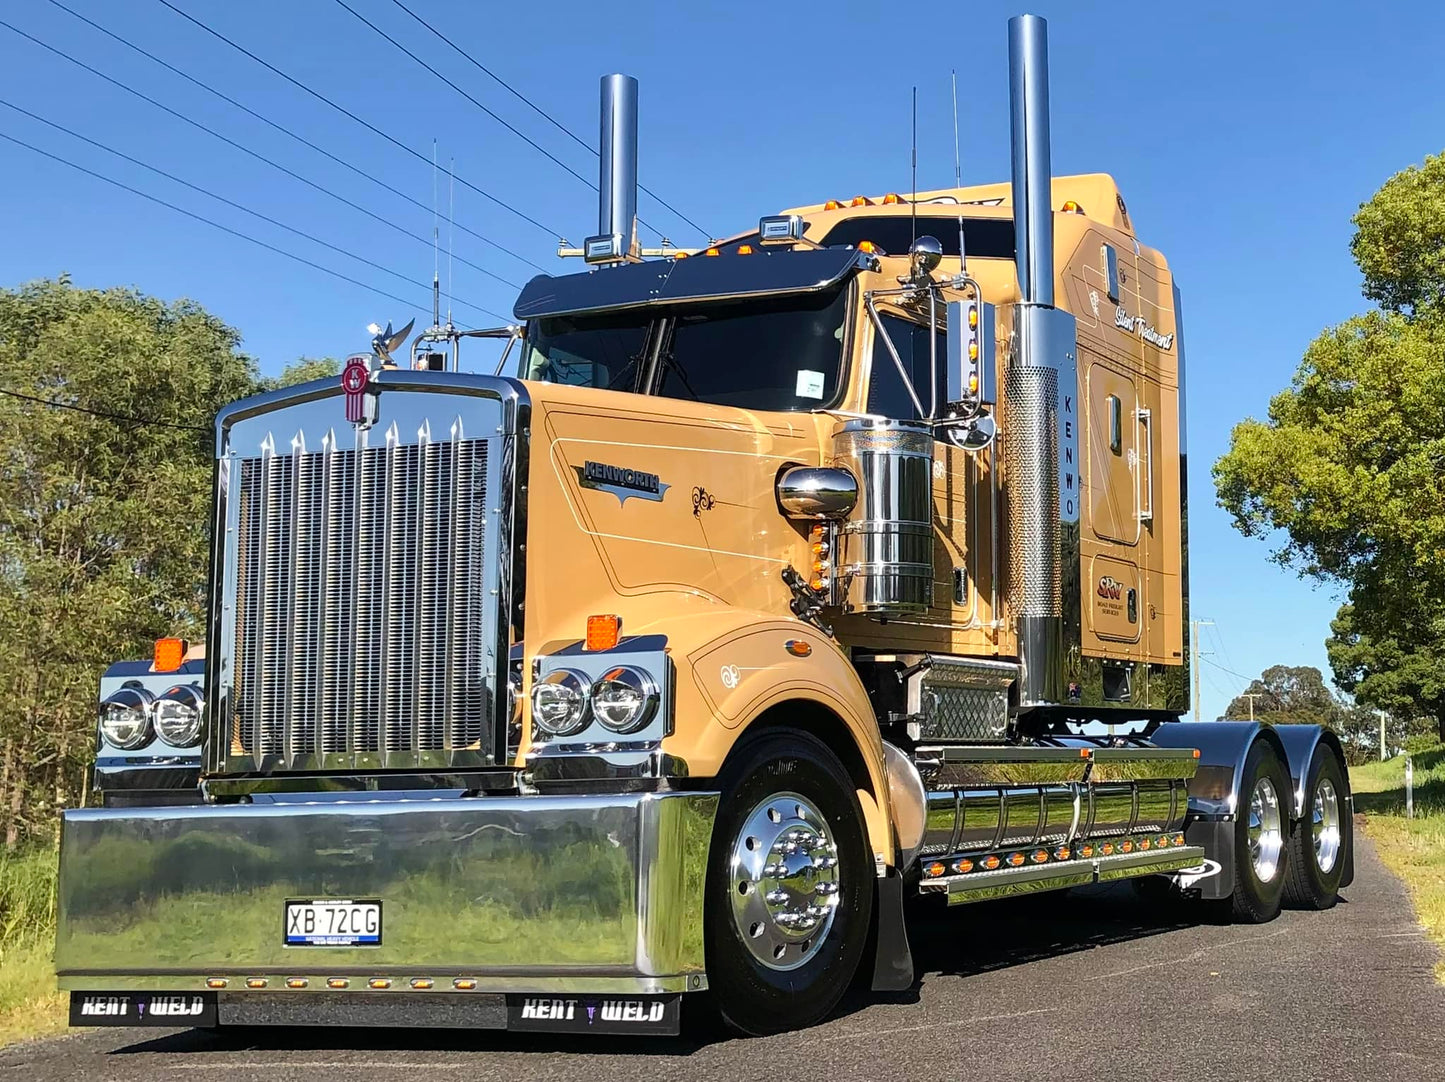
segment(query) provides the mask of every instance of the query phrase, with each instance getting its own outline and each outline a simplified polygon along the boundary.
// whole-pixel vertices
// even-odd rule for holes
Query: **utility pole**
[[[1191,620],[1191,640],[1193,695],[1193,719],[1197,722],[1201,720],[1201,683],[1199,637],[1199,630],[1201,626],[1213,626],[1213,620]]]
[[[1249,719],[1252,723],[1255,719],[1254,708],[1254,700],[1259,697],[1262,697],[1261,693],[1251,693],[1245,692],[1240,696],[1248,699],[1250,712]]]
[[[1386,752],[1386,713],[1382,709],[1379,713],[1380,729],[1379,750],[1380,760],[1384,762],[1387,757]]]

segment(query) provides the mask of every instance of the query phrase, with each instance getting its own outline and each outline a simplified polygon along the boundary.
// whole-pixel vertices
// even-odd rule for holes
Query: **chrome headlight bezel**
[[[149,691],[140,687],[122,687],[99,704],[99,730],[103,741],[113,747],[128,751],[139,749],[149,743],[154,737],[154,708],[155,696]],[[116,737],[111,727],[115,717],[121,713],[141,715],[139,727],[129,737]],[[131,719],[127,724],[136,724]]]
[[[631,734],[647,726],[657,711],[661,697],[657,681],[649,672],[632,665],[617,665],[605,672],[593,683],[589,697],[592,716],[598,723],[611,732],[621,735]],[[632,705],[621,715],[615,712],[622,696],[632,697]]]
[[[573,736],[586,728],[590,720],[591,679],[584,673],[574,668],[557,668],[534,682],[531,694],[531,717],[533,729],[547,739]],[[548,715],[557,713],[555,707],[564,707],[566,712],[557,720]]]
[[[204,708],[204,697],[199,687],[193,683],[170,687],[152,706],[153,724],[157,736],[171,746],[180,748],[193,747],[201,743]],[[180,719],[176,727],[168,731],[167,724]]]

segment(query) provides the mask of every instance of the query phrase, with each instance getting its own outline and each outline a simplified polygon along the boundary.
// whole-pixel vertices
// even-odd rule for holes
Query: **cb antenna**
[[[912,88],[912,138],[911,155],[912,193],[910,202],[911,210],[911,219],[912,239],[915,243],[917,239],[916,227],[917,187],[917,87]]]
[[[956,189],[961,189],[961,173],[958,110],[958,102],[956,68],[951,71],[952,79],[953,128],[955,148],[955,183]],[[966,252],[964,230],[964,220],[960,205],[960,212],[958,220],[959,232],[960,262],[960,275],[966,275]]]
[[[437,142],[434,137],[433,144],[433,232],[434,254],[433,299],[433,327],[439,325],[440,296],[439,291],[439,248],[438,203],[437,148]]]
[[[448,258],[448,288],[447,292],[448,306],[448,318],[447,325],[450,330],[452,323],[453,283],[454,229],[454,195],[455,189],[454,156],[449,162]]]

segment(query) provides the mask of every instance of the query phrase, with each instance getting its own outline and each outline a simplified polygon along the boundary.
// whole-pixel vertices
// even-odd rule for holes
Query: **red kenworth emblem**
[[[340,377],[342,387],[345,393],[345,414],[348,421],[354,423],[362,422],[365,418],[364,397],[370,378],[370,358],[365,355],[354,355],[347,360]]]

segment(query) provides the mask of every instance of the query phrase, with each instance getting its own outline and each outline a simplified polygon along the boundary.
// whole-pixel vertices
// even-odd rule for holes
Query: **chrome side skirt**
[[[1004,867],[991,871],[974,871],[966,874],[926,878],[919,883],[920,893],[945,893],[949,906],[1147,875],[1174,872],[1199,865],[1205,856],[1202,847],[1186,846],[1162,851],[1147,851],[1054,862],[1044,865]]]

